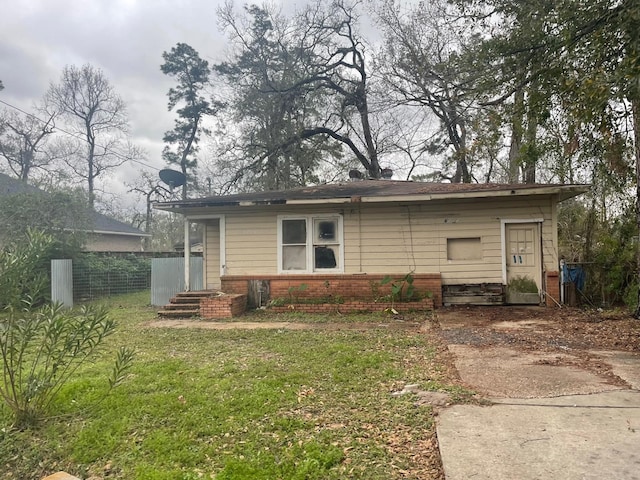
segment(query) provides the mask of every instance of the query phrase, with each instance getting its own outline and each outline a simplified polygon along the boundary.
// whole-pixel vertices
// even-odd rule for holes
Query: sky
[[[34,103],[42,98],[51,83],[59,80],[63,67],[73,64],[79,67],[87,63],[100,68],[127,105],[132,142],[146,151],[146,163],[158,169],[166,167],[161,158],[163,133],[172,128],[175,114],[167,110],[167,91],[173,84],[173,80],[161,73],[162,53],[169,50],[179,42],[187,43],[197,50],[201,57],[213,63],[223,60],[227,43],[225,36],[218,28],[216,10],[225,0],[0,0],[0,79],[6,88],[0,92],[0,100],[32,113]],[[131,183],[145,166],[129,163],[118,168],[103,188],[121,197],[121,203],[131,205],[132,198],[127,196],[125,183]]]

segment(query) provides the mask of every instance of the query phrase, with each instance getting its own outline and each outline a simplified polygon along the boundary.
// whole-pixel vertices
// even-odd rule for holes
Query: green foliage
[[[30,230],[36,229],[49,235],[53,241],[50,252],[53,258],[72,258],[80,251],[86,238],[86,231],[92,229],[90,212],[87,206],[86,199],[83,195],[73,192],[40,192],[36,191],[5,196],[0,196],[0,222],[3,227],[0,232],[0,244],[26,238]]]
[[[26,309],[8,308],[0,324],[0,351],[3,367],[3,376],[0,385],[0,395],[13,413],[16,426],[21,427],[32,425],[48,413],[52,402],[61,388],[72,378],[78,367],[94,356],[106,337],[112,334],[117,324],[108,317],[106,310],[92,307],[83,307],[78,311],[66,311],[62,305],[46,305],[34,311],[30,302],[25,301]],[[110,388],[117,386],[121,381],[133,358],[132,351],[122,349],[118,354],[109,382]]]
[[[406,302],[416,300],[418,296],[418,293],[414,285],[414,278],[411,273],[407,273],[403,278],[395,279],[388,275],[383,278],[380,282],[380,285],[385,285],[390,284],[391,292],[388,298],[391,302]],[[387,296],[382,298],[386,300]]]
[[[633,311],[637,303],[637,282],[636,257],[638,248],[635,209],[630,205],[625,207],[620,214],[606,220],[599,217],[595,205],[588,206],[580,202],[564,202],[559,210],[559,224],[560,256],[568,262],[581,264],[586,273],[586,285],[579,300],[596,305],[613,306],[623,304]]]
[[[175,122],[173,130],[166,131],[163,140],[166,144],[162,154],[163,158],[169,163],[178,165],[184,175],[190,174],[197,166],[196,155],[201,132],[207,133],[202,125],[204,117],[213,113],[220,104],[210,101],[204,97],[205,90],[209,83],[210,68],[207,61],[201,58],[196,50],[184,43],[179,43],[168,52],[162,54],[164,62],[161,66],[161,71],[165,74],[176,79],[177,85],[169,90],[168,95],[169,99],[168,108],[172,111],[178,104],[182,105],[176,111],[178,118]],[[187,184],[182,185],[183,198],[186,198]]]
[[[303,292],[308,288],[307,284],[302,283],[298,286],[290,286],[287,291],[289,295],[289,299],[291,303],[296,302],[298,302],[299,298],[298,294]]]
[[[48,235],[35,230],[28,230],[24,239],[19,239],[0,250],[0,309],[5,307],[20,308],[24,300],[28,300],[30,304],[39,304],[46,300],[48,293],[49,280],[48,275],[51,253],[54,247],[54,240]]]
[[[118,343],[125,341],[138,352],[133,376],[102,401],[99,408],[89,410],[90,415],[65,415],[91,404],[101,395],[100,382],[112,369],[106,355],[77,370],[73,379],[63,388],[53,405],[61,415],[42,423],[39,428],[20,431],[6,427],[9,421],[6,409],[0,413],[0,453],[5,471],[22,480],[39,480],[51,473],[53,466],[82,478],[113,478],[133,480],[211,478],[244,479],[352,479],[385,480],[410,475],[399,471],[419,468],[410,448],[389,449],[389,439],[398,435],[416,444],[427,444],[434,434],[433,414],[429,407],[415,408],[415,398],[389,396],[403,382],[419,383],[425,390],[457,392],[454,381],[440,362],[431,337],[414,330],[378,327],[385,322],[380,315],[335,315],[325,318],[327,322],[344,322],[344,329],[279,330],[214,330],[153,328],[148,325],[155,317],[155,309],[145,307],[149,296],[135,294],[110,298],[111,317],[120,325],[104,345],[110,359]],[[282,316],[261,312],[261,321],[282,321]],[[348,328],[352,322],[368,322],[370,328]]]
[[[78,299],[89,299],[146,289],[150,288],[151,262],[149,258],[129,254],[125,257],[100,255],[92,253],[84,253],[74,260],[74,272],[73,276],[74,288],[74,296]]]

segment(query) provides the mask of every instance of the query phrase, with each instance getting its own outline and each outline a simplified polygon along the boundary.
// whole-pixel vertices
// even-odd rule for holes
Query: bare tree
[[[397,0],[386,0],[376,10],[376,16],[385,37],[383,51],[378,63],[378,70],[386,82],[389,92],[393,92],[400,103],[428,108],[440,121],[440,135],[434,138],[430,149],[438,151],[438,144],[444,145],[450,149],[450,159],[455,167],[452,175],[440,171],[440,178],[453,182],[470,182],[472,178],[468,162],[468,129],[469,117],[467,111],[469,100],[465,100],[465,90],[461,84],[461,79],[456,70],[455,58],[461,39],[452,31],[444,2],[422,3],[414,10],[406,10]]]
[[[145,200],[146,207],[145,214],[143,219],[134,218],[137,224],[137,228],[142,228],[145,233],[151,233],[153,225],[153,212],[152,205],[154,201],[158,201],[167,200],[171,194],[165,188],[159,185],[157,178],[147,171],[143,171],[133,184],[129,186],[129,192],[135,192],[142,196]],[[151,237],[145,238],[145,251],[151,247]]]
[[[5,109],[0,115],[0,157],[4,158],[9,168],[18,179],[27,182],[33,169],[46,167],[51,161],[51,157],[42,150],[48,138],[54,131],[54,121],[56,113],[49,113],[43,121],[32,115],[23,116]]]
[[[84,154],[79,157],[74,156],[68,157],[65,161],[76,175],[87,181],[89,206],[93,207],[95,202],[96,178],[106,171],[122,164],[131,158],[132,148],[125,138],[128,128],[128,122],[123,101],[114,90],[102,70],[86,63],[80,68],[72,65],[65,67],[59,83],[50,85],[46,98],[47,103],[59,112],[62,117],[69,122],[67,129],[71,129],[77,140],[84,143]]]

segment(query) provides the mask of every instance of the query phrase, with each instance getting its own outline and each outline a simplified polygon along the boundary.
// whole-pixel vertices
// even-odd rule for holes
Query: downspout
[[[188,292],[190,289],[190,224],[189,220],[185,215],[184,228],[184,290]]]

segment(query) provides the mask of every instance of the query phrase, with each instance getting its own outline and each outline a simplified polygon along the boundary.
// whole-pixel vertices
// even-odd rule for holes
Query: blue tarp
[[[582,266],[576,265],[569,265],[565,264],[563,267],[563,279],[564,283],[574,283],[579,291],[583,291],[584,289],[586,277],[585,272]]]

